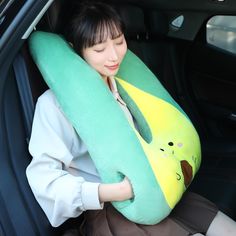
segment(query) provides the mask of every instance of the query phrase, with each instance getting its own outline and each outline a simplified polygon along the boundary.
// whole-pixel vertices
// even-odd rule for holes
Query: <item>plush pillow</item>
[[[112,202],[115,208],[131,221],[144,224],[154,224],[159,222],[169,214],[191,182],[199,167],[201,158],[199,136],[188,117],[163,87],[158,80],[139,58],[130,51],[128,51],[121,65],[116,78],[118,89],[137,123],[137,128],[130,123],[99,74],[77,55],[71,47],[61,36],[44,32],[36,32],[31,35],[29,42],[31,53],[45,80],[56,96],[63,110],[77,132],[86,144],[93,160],[104,183],[113,183],[121,181],[126,175],[132,184],[134,195],[133,199],[121,202]]]

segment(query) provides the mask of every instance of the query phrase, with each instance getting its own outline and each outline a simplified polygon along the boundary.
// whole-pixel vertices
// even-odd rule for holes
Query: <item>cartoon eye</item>
[[[160,148],[160,150],[164,152],[164,149]]]
[[[173,146],[175,144],[173,142],[169,142],[168,144],[169,146]]]
[[[176,172],[178,182],[180,179],[181,181],[181,176],[177,173]]]

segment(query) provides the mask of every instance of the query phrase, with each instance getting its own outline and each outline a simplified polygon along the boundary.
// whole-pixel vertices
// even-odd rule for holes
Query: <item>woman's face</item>
[[[127,50],[127,46],[125,38],[123,34],[112,40],[109,36],[101,43],[94,45],[94,46],[83,49],[82,54],[83,57],[87,63],[91,66],[99,73],[100,73],[103,78],[107,78],[107,77],[116,75],[118,71],[120,65]]]

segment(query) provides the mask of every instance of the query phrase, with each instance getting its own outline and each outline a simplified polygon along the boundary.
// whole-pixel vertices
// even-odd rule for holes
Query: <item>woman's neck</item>
[[[102,76],[103,81],[108,85],[108,76]]]
[[[110,87],[109,78],[110,77],[106,76],[102,76],[102,78],[105,83],[108,87]],[[112,76],[110,78],[111,79],[114,77]]]

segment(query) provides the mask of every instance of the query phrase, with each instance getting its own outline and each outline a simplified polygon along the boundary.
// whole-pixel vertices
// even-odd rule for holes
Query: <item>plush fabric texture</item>
[[[143,224],[154,224],[159,222],[169,214],[191,182],[199,167],[201,160],[200,141],[196,131],[188,117],[168,93],[147,66],[129,50],[122,63],[116,78],[119,92],[126,103],[138,125],[138,130],[128,121],[99,74],[74,52],[70,45],[59,35],[43,32],[34,32],[31,36],[29,42],[31,53],[45,80],[56,96],[64,112],[73,125],[77,132],[86,144],[103,182],[108,183],[120,182],[126,175],[131,182],[134,193],[134,199],[121,202],[113,202],[114,207],[131,221]]]

